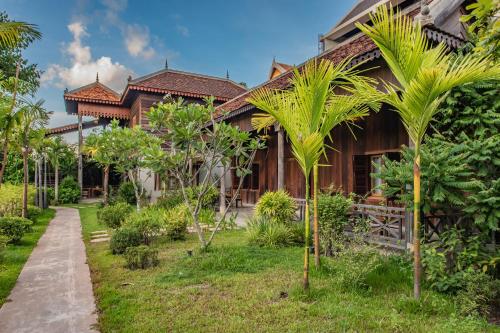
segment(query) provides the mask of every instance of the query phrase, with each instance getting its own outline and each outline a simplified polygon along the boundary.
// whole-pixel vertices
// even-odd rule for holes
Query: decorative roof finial
[[[129,76],[128,74],[127,81],[131,81],[132,80],[132,76],[130,74]]]
[[[273,56],[273,64],[276,63],[275,56]]]
[[[69,91],[67,87],[66,87],[64,91],[64,93],[68,93]]]
[[[165,69],[168,69],[168,58],[166,58],[165,63]]]
[[[99,82],[99,75],[97,71],[96,78],[96,82]]]
[[[226,69],[226,79],[229,79],[230,78],[229,73],[228,69],[227,71]]]

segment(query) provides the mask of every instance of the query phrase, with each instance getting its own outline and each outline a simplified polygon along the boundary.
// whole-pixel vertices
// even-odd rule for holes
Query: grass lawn
[[[55,215],[55,210],[51,209],[45,209],[38,219],[37,223],[33,225],[33,231],[24,235],[19,244],[9,244],[5,251],[4,259],[0,264],[0,307],[5,302],[11,290],[14,286],[21,271],[24,265],[38,241],[45,231],[48,224],[53,218]]]
[[[412,300],[411,272],[400,269],[396,263],[381,266],[367,278],[367,289],[353,288],[339,283],[337,273],[339,268],[311,272],[311,291],[306,295],[300,285],[302,274],[302,248],[267,249],[246,246],[244,231],[229,231],[218,234],[212,250],[203,254],[196,251],[198,244],[194,234],[183,242],[158,241],[160,265],[154,269],[132,271],[125,269],[123,257],[111,255],[107,243],[89,244],[91,231],[106,229],[96,220],[96,207],[79,208],[83,224],[83,230],[99,313],[100,332],[385,332],[499,332],[498,328],[489,325],[483,320],[456,316],[453,300],[424,289],[421,303]],[[326,259],[324,266],[335,267],[335,260]],[[187,257],[186,249],[195,249],[194,257]],[[341,267],[346,273],[350,267]]]

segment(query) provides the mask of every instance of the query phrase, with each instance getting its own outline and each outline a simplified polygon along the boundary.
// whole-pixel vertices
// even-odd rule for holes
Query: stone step
[[[90,240],[90,243],[95,243],[106,242],[110,240],[110,237],[103,237],[99,238],[94,238]]]
[[[98,234],[106,234],[109,232],[106,230],[102,230],[98,231],[95,231],[91,232],[91,235]]]

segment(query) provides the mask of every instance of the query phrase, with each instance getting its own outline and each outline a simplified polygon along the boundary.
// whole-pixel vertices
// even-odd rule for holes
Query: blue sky
[[[37,98],[45,98],[47,108],[55,112],[51,122],[53,126],[77,121],[74,116],[66,116],[62,95],[65,87],[71,89],[92,82],[98,70],[100,81],[121,92],[129,74],[135,78],[163,68],[167,57],[170,68],[224,77],[227,69],[232,80],[254,86],[266,80],[273,56],[279,61],[291,64],[298,64],[317,53],[317,34],[327,32],[354,4],[356,0],[279,0],[187,1],[81,0],[67,1],[45,0],[0,0],[0,10],[6,10],[10,18],[37,24],[44,36],[25,52],[25,56],[45,71]]]

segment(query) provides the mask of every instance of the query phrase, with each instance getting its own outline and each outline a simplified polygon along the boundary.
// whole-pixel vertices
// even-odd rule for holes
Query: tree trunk
[[[48,157],[44,156],[44,174],[43,179],[44,183],[43,192],[44,190],[43,199],[43,207],[44,209],[48,208],[48,197],[47,178],[47,158]]]
[[[78,183],[80,187],[80,197],[82,197],[83,191],[83,158],[82,154],[83,144],[83,139],[82,116],[80,113],[78,116],[78,171],[77,175],[78,179]]]
[[[318,197],[319,193],[318,188],[318,163],[316,163],[313,168],[313,184],[314,188],[313,199],[313,223],[314,243],[315,265],[316,269],[320,267],[320,253],[319,234],[318,211]]]
[[[225,175],[226,171],[224,166],[222,171],[223,175],[220,179],[220,204],[219,211],[222,216],[225,213],[226,209],[226,194],[225,179]]]
[[[28,152],[24,147],[22,152],[23,158],[23,200],[22,213],[22,217],[27,218],[28,216],[27,212],[28,200]]]
[[[55,171],[54,188],[54,192],[55,200],[56,204],[58,204],[59,188],[59,165],[57,162],[55,165]]]
[[[104,171],[103,191],[104,193],[104,205],[107,206],[109,202],[109,189],[108,191],[109,183],[109,172],[110,166],[108,165],[109,166],[105,166]]]
[[[39,206],[38,191],[38,185],[39,187],[38,180],[38,162],[35,158],[35,166],[34,175],[35,193],[35,205],[38,206]]]
[[[309,184],[309,177],[305,177],[306,179],[306,183],[305,206],[305,240],[304,265],[303,286],[305,290],[309,290],[309,256],[310,246],[309,242],[310,234],[310,223],[309,200],[309,191],[310,193]]]
[[[8,154],[8,145],[7,138],[5,138],[5,142],[3,146],[3,151],[2,164],[0,170],[0,188],[3,182],[3,178],[7,162]]]
[[[414,173],[414,213],[413,240],[414,262],[414,295],[415,299],[419,299],[421,292],[421,264],[420,241],[420,173],[420,154],[418,144],[415,148]]]
[[[39,208],[43,208],[43,198],[42,171],[42,163],[41,159],[38,159],[38,187],[37,191],[38,195],[38,206]]]

